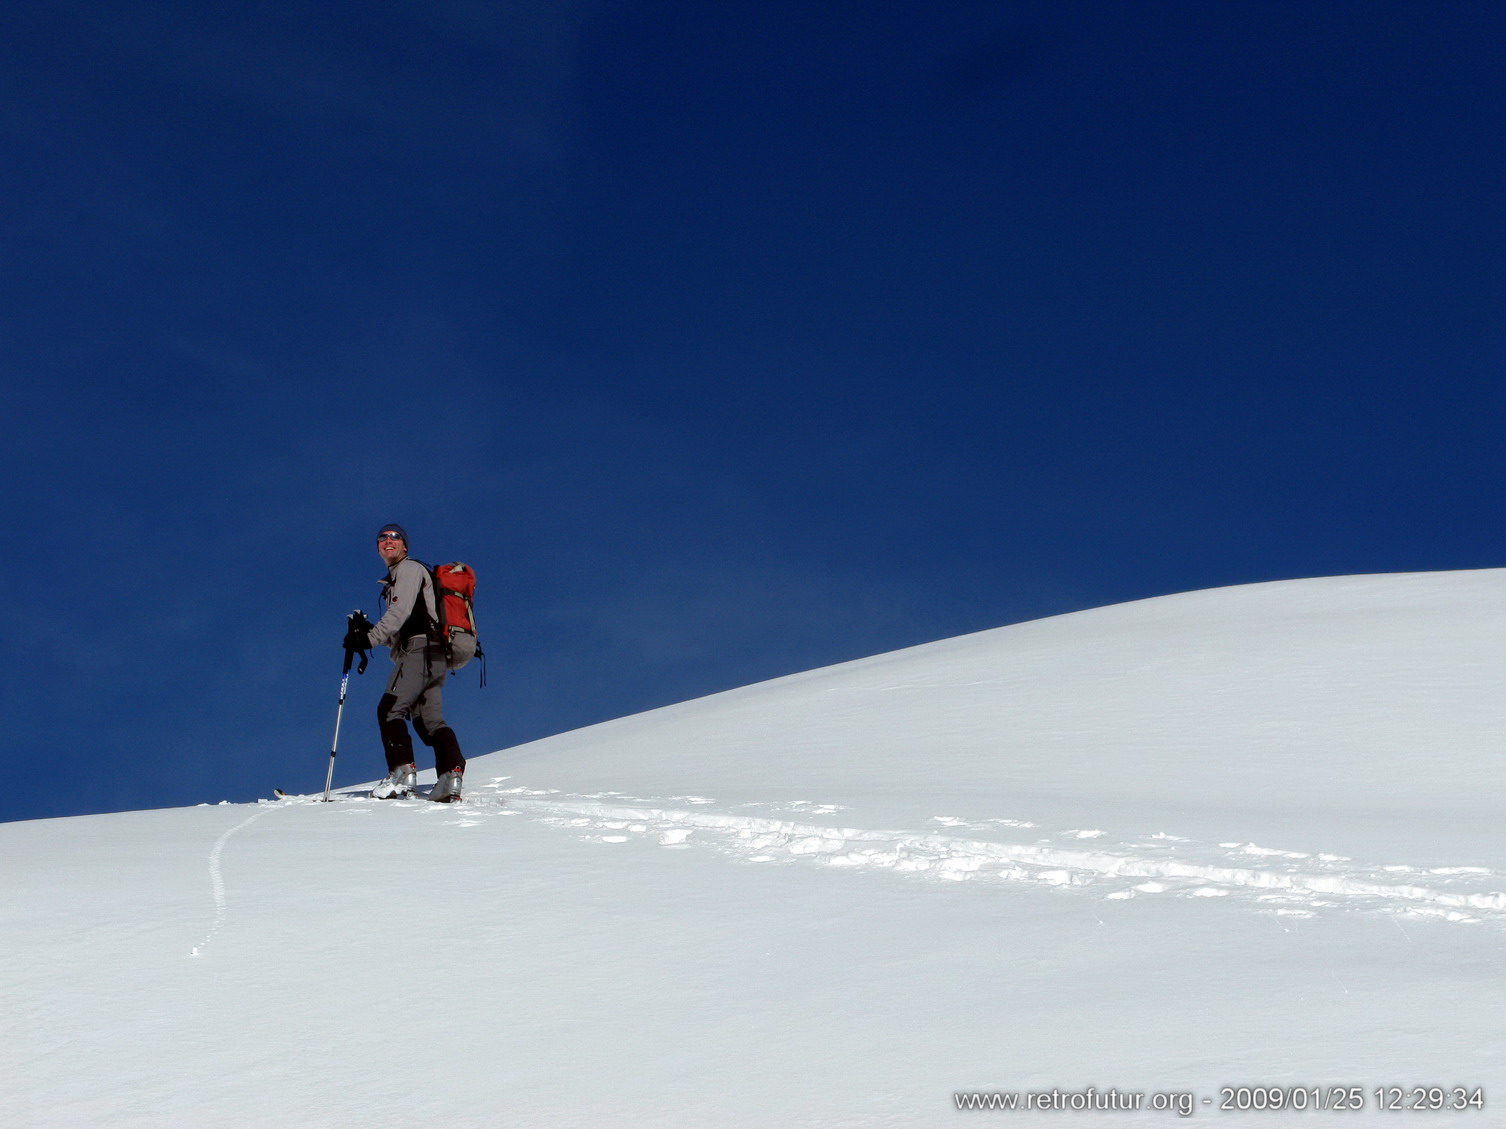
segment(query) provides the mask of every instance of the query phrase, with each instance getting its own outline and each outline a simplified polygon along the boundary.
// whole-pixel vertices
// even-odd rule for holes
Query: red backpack
[[[439,634],[443,644],[448,668],[458,670],[479,654],[483,662],[482,685],[484,681],[485,655],[479,644],[474,615],[473,603],[476,581],[474,570],[462,562],[453,562],[429,568],[434,587]]]

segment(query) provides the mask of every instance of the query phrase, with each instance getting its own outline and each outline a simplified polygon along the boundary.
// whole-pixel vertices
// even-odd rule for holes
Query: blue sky
[[[1506,12],[1496,3],[1297,2],[669,3],[608,0],[246,3],[45,0],[0,13],[0,413],[8,507],[6,745],[20,773],[0,804],[5,819],[199,802],[321,787],[334,718],[345,613],[375,606],[377,525],[404,523],[416,556],[474,564],[490,685],[464,672],[447,698],[454,726],[471,754],[764,678],[1015,621],[1174,591],[1299,576],[1499,566],[1506,239]],[[371,779],[383,768],[371,713],[388,667],[380,655],[348,703],[337,780]]]

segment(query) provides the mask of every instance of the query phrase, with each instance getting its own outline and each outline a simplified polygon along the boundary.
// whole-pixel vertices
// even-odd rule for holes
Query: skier
[[[416,782],[416,762],[406,721],[410,718],[421,740],[433,749],[438,780],[428,798],[441,802],[459,802],[465,761],[457,738],[442,716],[442,688],[449,670],[437,632],[437,612],[432,575],[424,565],[408,556],[408,539],[402,527],[392,523],[382,526],[377,538],[378,554],[388,566],[388,576],[382,581],[386,610],[380,620],[368,629],[356,625],[345,637],[347,650],[365,650],[372,646],[389,645],[395,668],[376,710],[389,773],[372,793],[379,798],[391,798],[411,793]]]

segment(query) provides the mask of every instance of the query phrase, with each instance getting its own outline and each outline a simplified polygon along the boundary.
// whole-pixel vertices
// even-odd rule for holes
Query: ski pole
[[[335,729],[328,765],[325,790],[322,802],[331,802],[331,794],[333,773],[337,752],[339,732],[346,698],[351,667],[356,652],[347,648],[345,653]],[[348,625],[352,630],[359,626],[370,627],[362,611],[358,610],[348,617]],[[364,673],[368,660],[368,652],[362,651],[357,673]]]

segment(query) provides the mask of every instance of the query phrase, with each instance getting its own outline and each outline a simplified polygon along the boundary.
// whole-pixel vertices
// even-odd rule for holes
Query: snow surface
[[[1155,1125],[1185,1120],[1177,1112],[957,1111],[958,1091],[1194,1094],[1191,1119],[1310,1126],[1378,1122],[1506,1125],[1506,840],[1498,809],[1506,777],[1506,570],[1286,582],[1185,594],[1022,624],[764,683],[471,759],[466,804],[265,802],[3,824],[0,1111],[13,1126],[728,1126]],[[1221,1113],[1222,1086],[1363,1086],[1363,1112]],[[1481,1087],[1484,1111],[1381,1113],[1375,1087]]]

